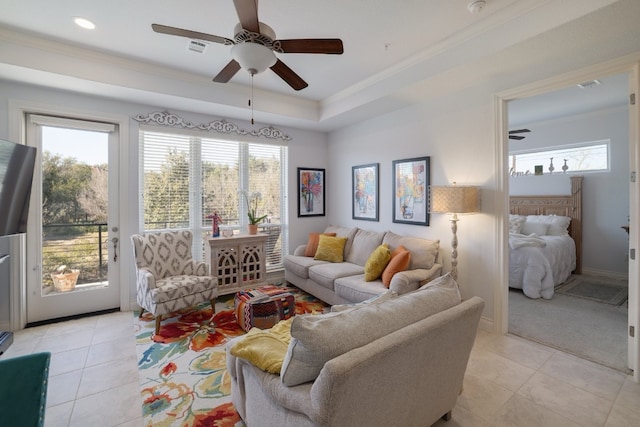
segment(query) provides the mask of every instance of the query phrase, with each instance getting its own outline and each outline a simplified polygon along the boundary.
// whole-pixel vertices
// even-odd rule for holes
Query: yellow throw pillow
[[[391,259],[386,267],[382,273],[382,281],[384,285],[388,288],[392,279],[393,275],[399,272],[404,271],[409,267],[410,262],[411,258],[411,254],[404,246],[400,245],[394,251],[391,255]]]
[[[260,369],[273,374],[280,374],[281,369],[291,338],[290,332],[292,317],[275,325],[271,330],[262,330],[257,328],[253,328],[233,345],[230,350],[231,354],[235,356],[246,360]]]
[[[369,257],[365,264],[365,281],[373,281],[378,279],[389,262],[391,258],[391,253],[388,246],[385,242],[384,244],[379,245]]]
[[[307,245],[305,249],[304,257],[311,257],[315,256],[319,242],[319,237],[321,233],[314,233],[309,233],[309,237]],[[329,236],[336,236],[336,233],[322,233],[323,234]]]
[[[344,248],[348,237],[339,237],[320,235],[319,238],[318,248],[313,259],[327,261],[336,263],[344,261]]]

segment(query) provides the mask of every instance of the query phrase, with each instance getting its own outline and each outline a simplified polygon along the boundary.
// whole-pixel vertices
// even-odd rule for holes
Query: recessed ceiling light
[[[467,6],[468,12],[475,14],[479,13],[483,10],[486,5],[486,1],[484,0],[477,0],[470,2]]]
[[[79,26],[85,29],[95,29],[95,24],[91,21],[85,18],[79,17],[74,17],[74,22]]]

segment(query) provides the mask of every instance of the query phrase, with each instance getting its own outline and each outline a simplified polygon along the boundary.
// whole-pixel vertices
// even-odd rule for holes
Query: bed
[[[573,273],[579,274],[581,270],[582,238],[582,190],[583,176],[571,176],[571,194],[564,196],[510,196],[509,241],[509,287],[523,290],[524,294],[531,298],[551,299],[556,286],[562,283]]]

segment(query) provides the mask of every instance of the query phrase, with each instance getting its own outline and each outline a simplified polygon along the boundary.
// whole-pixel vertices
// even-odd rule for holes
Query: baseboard
[[[485,317],[481,317],[479,324],[479,329],[489,332],[494,332],[494,323],[492,319],[489,319]]]
[[[285,270],[275,270],[277,271],[273,271],[267,272],[267,281],[272,284],[283,283],[285,282],[284,271]]]
[[[582,272],[583,275],[603,277],[621,280],[628,280],[628,274],[609,271],[604,270],[590,269],[583,267]]]

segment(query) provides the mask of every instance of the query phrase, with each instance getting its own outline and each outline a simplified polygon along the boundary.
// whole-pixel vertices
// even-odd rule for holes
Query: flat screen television
[[[26,232],[31,190],[36,156],[36,148],[14,143],[8,141],[0,140],[0,236],[4,236]]]

